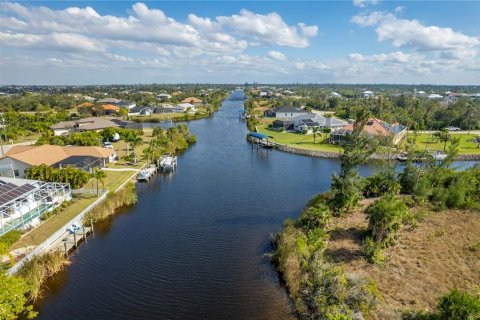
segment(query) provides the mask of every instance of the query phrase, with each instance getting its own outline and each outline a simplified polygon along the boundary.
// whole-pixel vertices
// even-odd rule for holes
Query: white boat
[[[178,157],[167,154],[165,155],[163,155],[160,160],[160,168],[165,171],[175,169],[175,168],[177,164],[177,158]]]
[[[447,154],[443,152],[439,151],[434,151],[436,152],[432,152],[432,154],[431,154],[434,159],[438,161],[443,161],[447,156]]]
[[[148,181],[150,177],[151,173],[147,170],[146,169],[142,169],[139,173],[138,177],[137,175],[137,180],[140,181]]]

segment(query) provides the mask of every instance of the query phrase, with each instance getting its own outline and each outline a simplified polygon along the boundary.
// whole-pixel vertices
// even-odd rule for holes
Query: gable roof
[[[102,106],[103,111],[104,110],[118,111],[121,109],[118,106],[110,104],[106,104]]]
[[[407,128],[403,125],[397,124],[392,125],[381,120],[375,118],[371,118],[363,128],[363,132],[367,133],[371,135],[382,136],[387,136],[391,134],[397,135],[401,132]],[[353,131],[354,122],[341,128],[343,130],[349,131]]]
[[[5,155],[5,156],[25,163],[31,165],[38,165],[45,164],[50,166],[71,156],[90,156],[100,158],[107,158],[116,152],[112,149],[94,146],[67,146],[45,145],[39,146],[16,146],[11,148]]]
[[[119,125],[108,119],[101,118],[97,117],[90,117],[72,121],[66,121],[60,122],[51,126],[50,129],[54,130],[57,129],[69,129],[74,127],[78,127],[78,129],[83,130],[98,130],[110,127],[118,127]]]
[[[115,104],[121,101],[120,99],[112,98],[103,98],[105,99],[98,100],[97,103],[102,103]]]
[[[309,113],[303,109],[302,109],[298,107],[285,106],[274,109],[273,111],[277,113]]]
[[[180,102],[185,103],[189,103],[191,104],[200,103],[204,102],[202,100],[195,97],[189,97],[184,99]]]

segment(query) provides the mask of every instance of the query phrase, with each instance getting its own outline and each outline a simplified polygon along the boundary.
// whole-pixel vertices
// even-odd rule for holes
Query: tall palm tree
[[[318,128],[320,127],[315,127],[317,126],[313,127],[313,134],[314,144],[316,141],[316,136],[320,129]]]
[[[99,183],[101,183],[102,187],[102,189],[105,185],[105,183],[106,173],[98,168],[94,168],[93,171],[92,177],[96,180],[96,193],[98,197],[99,195]]]
[[[135,136],[130,142],[132,146],[134,155],[134,162],[136,165],[137,159],[137,154],[136,150],[137,146],[141,145],[143,141],[143,139],[139,136]]]

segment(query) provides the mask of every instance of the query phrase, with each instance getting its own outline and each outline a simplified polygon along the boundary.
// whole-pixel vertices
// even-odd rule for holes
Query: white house
[[[153,108],[146,106],[136,106],[129,110],[128,114],[131,115],[151,115],[153,112]]]
[[[336,92],[331,92],[330,95],[330,97],[335,98],[342,98],[342,95]]]
[[[169,94],[163,93],[161,93],[156,96],[157,100],[164,101],[166,101],[172,98],[173,97]]]
[[[189,103],[181,103],[174,106],[174,112],[180,113],[181,112],[186,112],[188,109],[190,112],[194,112],[196,111],[195,106]]]
[[[362,93],[364,98],[370,98],[375,96],[375,94],[371,91],[365,90],[367,91],[365,91]]]
[[[443,96],[442,96],[438,94],[433,93],[433,94],[428,95],[428,99],[433,100],[438,100],[443,99]]]

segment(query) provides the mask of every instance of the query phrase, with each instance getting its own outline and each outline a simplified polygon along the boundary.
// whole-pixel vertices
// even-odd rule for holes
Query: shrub
[[[400,190],[400,183],[396,180],[395,174],[393,170],[387,170],[385,171],[381,171],[369,177],[365,181],[365,185],[363,191],[363,195],[366,197],[376,197],[381,196],[388,193],[397,194]]]
[[[480,319],[480,295],[473,295],[455,290],[452,290],[450,293],[440,299],[440,301],[437,307],[440,319],[457,320],[476,320]]]
[[[16,242],[20,239],[22,233],[18,230],[12,230],[0,237],[0,243],[4,243],[9,246]]]
[[[408,216],[408,209],[404,202],[400,198],[390,195],[388,195],[381,198],[368,207],[365,212],[369,220],[369,224],[368,228],[371,233],[373,240],[385,247],[387,247],[394,244],[397,236],[397,232],[401,229],[403,220]]]
[[[383,254],[382,249],[379,244],[373,241],[372,237],[369,236],[364,239],[363,248],[363,252],[368,261],[375,264],[381,265],[385,262],[385,258]]]

